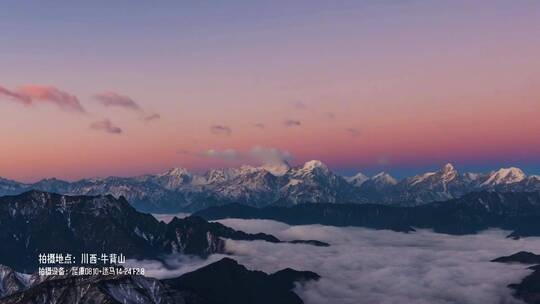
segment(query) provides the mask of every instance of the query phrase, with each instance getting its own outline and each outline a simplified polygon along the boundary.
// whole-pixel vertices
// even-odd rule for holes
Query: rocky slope
[[[39,283],[41,279],[38,275],[32,274],[26,274],[20,273],[15,271],[9,267],[0,264],[0,298],[28,288],[33,285]]]
[[[167,224],[158,221],[151,215],[138,212],[122,197],[117,199],[110,195],[104,196],[68,196],[37,191],[31,191],[15,196],[0,197],[0,260],[4,264],[19,270],[34,271],[37,266],[39,253],[70,253],[76,256],[82,253],[121,253],[130,258],[156,257],[161,254],[172,253],[190,254],[202,256],[224,251],[224,238],[244,240],[263,240],[278,242],[277,238],[264,234],[253,235],[234,230],[217,223],[208,223],[200,218],[190,217],[183,219],[176,218]]]

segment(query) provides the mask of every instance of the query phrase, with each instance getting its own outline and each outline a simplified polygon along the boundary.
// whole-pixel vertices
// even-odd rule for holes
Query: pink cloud
[[[49,102],[59,107],[60,109],[71,112],[86,113],[86,112],[76,96],[60,90],[52,86],[34,85],[27,85],[21,87],[14,91],[5,88],[0,86],[0,95],[6,96],[14,101],[19,102],[25,105],[33,105],[39,102]]]
[[[29,96],[24,95],[13,91],[11,91],[1,86],[0,87],[0,95],[2,95],[14,100],[14,101],[19,102],[20,102],[26,105],[30,105],[32,102],[32,101]]]
[[[122,133],[122,129],[119,127],[115,125],[108,119],[104,119],[104,120],[93,122],[90,126],[91,129],[97,130],[101,130],[107,132],[107,133],[118,134]]]

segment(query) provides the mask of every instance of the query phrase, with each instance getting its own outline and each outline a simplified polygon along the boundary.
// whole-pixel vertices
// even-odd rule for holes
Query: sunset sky
[[[198,171],[214,167],[238,166],[243,163],[256,165],[262,158],[253,157],[253,149],[282,156],[294,165],[318,158],[340,173],[351,174],[360,171],[370,174],[383,170],[400,177],[440,167],[449,161],[462,171],[485,171],[506,166],[518,166],[530,174],[540,174],[540,1],[455,1],[147,1],[13,1],[2,1],[0,9],[0,177],[28,181],[52,176],[72,180],[84,177],[152,173],[179,166]]]

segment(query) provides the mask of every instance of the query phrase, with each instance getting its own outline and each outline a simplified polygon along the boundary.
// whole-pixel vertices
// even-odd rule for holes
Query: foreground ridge
[[[0,197],[0,222],[2,226],[0,233],[0,262],[19,271],[34,272],[37,268],[37,258],[40,253],[52,253],[61,252],[80,256],[81,253],[102,253],[104,247],[108,252],[121,253],[129,258],[154,258],[162,254],[177,253],[205,257],[214,253],[225,253],[225,238],[240,240],[262,240],[272,242],[280,242],[273,236],[261,233],[257,234],[250,234],[235,230],[218,223],[210,223],[198,217],[175,218],[168,224],[158,221],[151,215],[138,212],[122,197],[117,199],[112,196],[68,196],[38,191],[31,191],[15,196]]]
[[[228,257],[194,271],[173,279],[159,280],[147,277],[130,275],[100,276],[61,276],[49,277],[31,282],[25,285],[13,285],[13,280],[6,279],[0,280],[0,286],[11,284],[11,288],[0,294],[0,304],[19,304],[28,303],[43,304],[54,303],[61,304],[78,303],[82,304],[99,303],[121,303],[162,304],[182,303],[189,304],[218,303],[228,304],[239,303],[267,303],[300,304],[304,302],[292,291],[296,283],[303,284],[309,281],[317,280],[321,277],[314,272],[285,269],[270,275],[259,271],[251,271]],[[0,267],[0,274],[4,271],[19,277],[31,276],[14,272],[5,267]]]

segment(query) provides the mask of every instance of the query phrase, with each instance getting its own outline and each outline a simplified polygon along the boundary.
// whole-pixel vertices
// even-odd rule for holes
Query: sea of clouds
[[[525,266],[493,263],[489,260],[524,250],[540,253],[540,238],[529,238],[514,240],[506,238],[508,231],[492,230],[475,235],[457,236],[439,234],[424,230],[407,234],[383,230],[379,231],[354,227],[334,227],[318,225],[294,226],[267,220],[251,220],[227,219],[220,222],[235,229],[253,233],[262,232],[273,234],[283,240],[314,239],[330,243],[331,247],[318,247],[302,244],[277,244],[260,241],[227,241],[226,248],[232,257],[250,269],[261,270],[270,273],[288,267],[300,270],[311,270],[322,276],[321,280],[296,287],[296,291],[307,304],[338,303],[348,304],[377,303],[445,304],[490,303],[522,303],[512,297],[508,284],[518,282],[530,272]],[[182,256],[170,256],[164,261],[136,261],[137,265],[146,267],[147,275],[160,278],[174,277],[221,259],[224,255],[213,255],[207,260]]]

